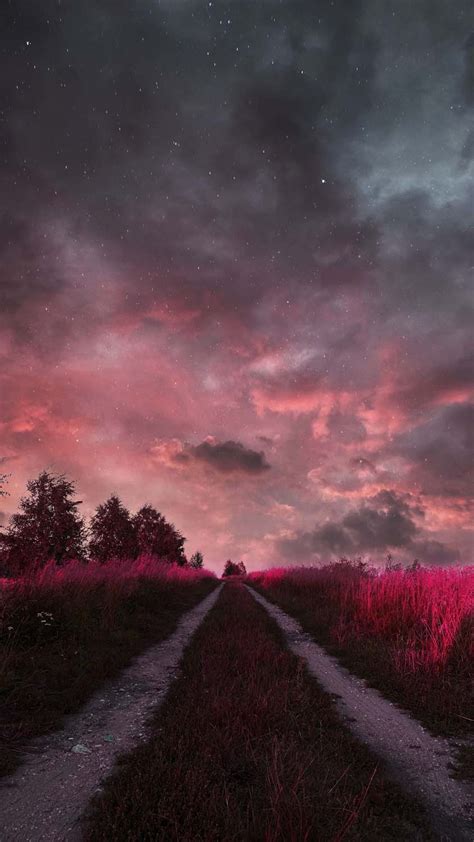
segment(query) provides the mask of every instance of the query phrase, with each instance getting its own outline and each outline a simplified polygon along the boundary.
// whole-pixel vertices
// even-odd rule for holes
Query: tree
[[[132,521],[135,532],[138,549],[138,553],[150,554],[168,562],[174,562],[182,566],[187,564],[184,548],[185,539],[175,528],[173,524],[168,523],[164,517],[151,505],[145,505],[137,512]]]
[[[8,496],[8,492],[3,488],[4,484],[8,481],[8,474],[0,474],[0,497],[4,496]],[[0,465],[3,460],[4,459],[0,459]]]
[[[89,552],[91,557],[102,563],[112,559],[133,559],[137,557],[138,551],[135,529],[129,512],[116,495],[112,495],[106,502],[98,506],[90,524],[90,531]]]
[[[190,562],[190,567],[197,569],[202,569],[204,561],[202,553],[200,551],[196,551],[191,557]]]
[[[8,570],[7,566],[8,562],[8,548],[5,534],[3,532],[0,524],[0,576],[7,574]],[[0,497],[8,496],[8,492],[3,487],[8,480],[8,474],[0,474]],[[0,459],[0,464],[5,460]],[[3,521],[3,515],[1,515],[2,519]]]
[[[229,559],[228,559],[225,564],[223,574],[222,572],[222,577],[228,577],[232,575],[235,575],[235,566],[233,562]]]
[[[238,563],[232,562],[230,559],[226,561],[222,577],[237,576],[246,574],[246,569],[244,564],[242,561]]]
[[[20,512],[12,515],[7,532],[2,536],[3,554],[9,571],[16,574],[25,572],[37,566],[42,567],[51,559],[60,564],[69,559],[85,559],[85,538],[86,532],[83,520],[75,509],[81,503],[71,499],[75,493],[75,484],[66,479],[64,475],[55,475],[44,470],[37,478],[26,483],[29,494],[20,500]]]

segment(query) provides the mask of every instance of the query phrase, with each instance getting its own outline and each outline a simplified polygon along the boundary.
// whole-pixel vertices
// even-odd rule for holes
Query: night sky
[[[115,491],[133,511],[147,501],[154,505],[185,534],[187,555],[200,548],[208,564],[221,570],[224,559],[244,560],[250,568],[364,556],[382,564],[390,551],[396,560],[436,563],[471,562],[469,494],[472,483],[472,294],[470,290],[474,79],[472,4],[467,0],[111,0],[3,0],[0,16],[0,469],[11,474],[1,517],[5,524],[28,480],[45,468],[74,478],[86,514]]]

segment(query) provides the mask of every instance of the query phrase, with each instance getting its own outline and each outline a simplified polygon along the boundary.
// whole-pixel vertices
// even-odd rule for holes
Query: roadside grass
[[[174,629],[180,616],[195,605],[217,585],[217,580],[210,574],[163,564],[152,558],[143,557],[133,562],[111,562],[106,565],[71,563],[63,568],[50,565],[32,578],[12,581],[5,579],[0,590],[0,775],[11,773],[17,765],[29,739],[60,727],[63,715],[76,711],[105,680],[114,677],[143,649],[169,635]]]
[[[285,648],[284,639],[277,625],[238,582],[228,583],[185,652],[178,677],[151,723],[151,739],[120,759],[117,769],[92,802],[84,829],[84,842],[230,842],[237,840],[264,842],[339,842],[344,839],[374,842],[433,839],[422,812],[385,775],[381,764],[349,731],[336,714],[332,698],[321,690],[301,661]]]
[[[466,781],[474,781],[474,751],[472,745],[460,745],[456,752],[451,774],[453,778]]]
[[[364,678],[388,697],[410,711],[432,732],[449,736],[468,734],[473,730],[474,590],[474,568],[399,570],[377,573],[345,561],[320,568],[281,568],[248,575],[248,583],[301,622],[303,629],[354,673]]]

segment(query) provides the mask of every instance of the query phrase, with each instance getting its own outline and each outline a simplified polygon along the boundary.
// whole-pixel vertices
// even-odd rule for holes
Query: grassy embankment
[[[432,839],[421,812],[386,777],[376,758],[350,734],[335,712],[333,701],[308,674],[301,661],[287,650],[278,627],[239,583],[228,583],[184,654],[181,673],[154,719],[150,741],[124,757],[93,806],[85,836],[86,842],[161,842],[228,842],[247,839],[257,842],[339,842],[343,839],[373,842]]]
[[[158,563],[152,559],[143,558],[135,562],[111,563],[103,566],[72,563],[63,568],[50,567],[28,580],[3,580],[0,590],[0,775],[11,772],[20,760],[25,741],[60,726],[63,715],[77,710],[104,681],[116,675],[148,645],[160,641],[173,631],[180,616],[206,595],[218,582],[212,575]]]
[[[473,730],[474,598],[474,566],[466,569],[421,569],[412,572],[394,571],[375,574],[343,562],[321,568],[300,568],[276,569],[249,575],[248,582],[268,598],[300,621],[304,629],[355,673],[366,679],[391,699],[409,710],[434,733],[457,736]]]

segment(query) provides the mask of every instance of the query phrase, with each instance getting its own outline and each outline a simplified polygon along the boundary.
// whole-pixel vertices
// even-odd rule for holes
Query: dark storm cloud
[[[461,305],[466,307],[466,320],[473,311],[467,288],[454,280],[460,277],[465,277],[472,263],[473,253],[472,239],[469,223],[469,209],[471,200],[468,195],[460,197],[456,203],[446,203],[438,207],[423,190],[409,190],[392,197],[385,205],[379,222],[384,231],[384,242],[379,258],[383,267],[384,305],[394,313],[395,306],[404,314],[415,307],[419,321],[423,324],[423,307],[430,316],[443,311],[448,324],[454,319],[462,318]]]
[[[415,376],[412,382],[402,383],[395,388],[396,401],[409,410],[431,406],[434,403],[453,393],[460,395],[474,388],[474,354],[468,352],[447,363],[432,364],[432,369],[421,378]]]
[[[163,466],[181,464],[173,491],[185,511],[190,482],[202,480],[201,464],[223,474],[268,477],[269,483],[251,482],[258,519],[249,527],[248,498],[242,494],[242,517],[238,524],[219,498],[216,529],[242,535],[274,532],[271,497],[290,503],[292,524],[310,523],[329,512],[330,522],[301,534],[292,551],[353,553],[393,539],[441,560],[447,536],[420,533],[413,504],[403,509],[403,498],[363,501],[365,480],[411,489],[442,496],[464,524],[464,497],[468,494],[466,418],[456,406],[468,396],[472,313],[467,280],[472,261],[469,180],[472,151],[472,38],[466,38],[467,0],[393,4],[376,0],[215,0],[211,5],[197,0],[92,0],[83,4],[10,0],[3,11],[0,62],[0,321],[1,389],[7,405],[0,432],[27,471],[30,458],[49,459],[62,451],[87,474],[92,452],[99,469],[91,474],[90,487],[100,488],[100,476],[117,471],[117,449],[132,472],[157,435],[163,447],[152,458],[154,482]],[[228,429],[245,430],[246,440],[278,449],[278,470],[269,471],[264,454],[225,440]],[[362,496],[350,514],[343,496],[329,502],[317,496],[319,474],[328,488]],[[379,465],[408,463],[403,478]],[[315,478],[308,493],[308,470]]]
[[[424,510],[412,498],[410,494],[402,495],[387,489],[369,498],[368,504],[364,504],[350,512],[338,521],[326,523],[311,532],[302,532],[296,536],[280,539],[278,543],[278,550],[283,558],[291,560],[310,560],[316,556],[323,560],[329,555],[346,555],[351,556],[370,553],[380,556],[390,550],[397,549],[417,555],[424,561],[438,563],[455,560],[457,551],[438,542],[427,539],[417,521],[424,518]]]
[[[473,454],[474,448],[474,406],[466,403],[453,405],[439,410],[428,420],[397,436],[387,451],[404,456],[411,464],[410,481],[421,487],[424,493],[445,496],[471,496],[474,464]]]
[[[260,474],[268,470],[270,466],[267,462],[263,451],[255,451],[246,447],[240,442],[230,440],[220,443],[204,442],[187,450],[187,454],[191,455],[195,460],[201,461],[220,472],[224,473],[241,472],[249,474]]]
[[[462,172],[466,172],[470,164],[474,158],[474,129],[468,135],[464,144],[461,151],[461,156],[459,164],[459,168]]]
[[[342,525],[350,534],[355,545],[368,550],[386,547],[401,547],[409,545],[419,530],[413,519],[415,512],[419,517],[423,514],[418,507],[412,507],[401,497],[392,491],[384,490],[371,498],[371,506],[363,506],[358,510],[350,513],[343,518]]]
[[[466,40],[464,46],[464,57],[465,63],[463,81],[463,92],[465,97],[466,103],[470,106],[474,105],[474,33],[471,33]]]
[[[250,279],[237,269],[232,253],[236,247],[254,261],[290,229],[293,246],[278,256],[280,265],[311,265],[307,247],[320,249],[329,230],[333,248],[343,245],[347,255],[327,270],[321,284],[348,282],[358,269],[356,255],[346,251],[356,236],[359,252],[365,236],[363,225],[352,222],[346,188],[331,177],[331,160],[337,147],[326,110],[335,97],[344,96],[344,132],[370,98],[373,49],[359,30],[360,3],[345,3],[342,17],[329,2],[321,4],[313,38],[308,32],[306,20],[313,7],[307,1],[283,6],[276,17],[273,3],[242,4],[223,37],[220,16],[199,4],[150,8],[140,5],[92,3],[85,9],[59,9],[51,2],[32,12],[30,3],[18,2],[9,5],[6,30],[11,48],[4,70],[4,97],[10,120],[9,148],[12,154],[6,184],[15,179],[16,195],[33,200],[35,214],[55,198],[56,213],[69,217],[73,236],[80,234],[98,242],[105,237],[108,253],[134,271],[130,285],[148,299],[168,287],[167,272],[174,263],[183,292],[206,289],[217,292],[228,308],[248,307],[269,280],[261,272]],[[218,236],[224,248],[204,255],[202,245]],[[285,49],[270,46],[282,36],[287,42]],[[314,218],[312,226],[302,218],[310,211]],[[35,278],[26,281],[34,295]],[[22,213],[28,214],[26,201],[21,202]],[[11,83],[12,77],[21,81],[16,89]],[[124,306],[134,308],[132,295]],[[256,23],[249,29],[247,15]]]
[[[33,177],[42,183],[41,191],[54,184],[62,208],[73,197],[68,211],[82,229],[106,236],[114,253],[145,270],[159,258],[181,265],[184,287],[199,250],[193,242],[196,212],[201,232],[218,233],[260,254],[288,234],[280,264],[314,268],[313,252],[330,248],[341,253],[337,261],[323,271],[319,284],[368,283],[360,271],[359,253],[371,261],[378,233],[373,220],[354,218],[350,172],[341,179],[332,171],[339,147],[365,119],[374,105],[378,53],[376,27],[367,30],[364,2],[319,3],[316,17],[313,3],[306,1],[280,4],[276,16],[274,3],[242,3],[221,13],[225,4],[215,3],[215,10],[193,3],[156,6],[92,3],[85,9],[65,8],[60,18],[53,2],[32,13],[30,3],[18,2],[9,7],[8,21],[15,52],[5,75],[22,78],[21,90],[9,99],[17,158],[30,168],[25,190]],[[218,273],[232,269],[232,261],[215,254],[208,260],[200,253],[200,279],[193,272],[193,284],[223,287]],[[254,278],[243,295],[241,275],[237,283],[225,284],[225,296],[238,286],[240,301],[252,300],[262,282]],[[178,230],[187,249],[172,247]],[[32,111],[36,111],[33,133],[27,130]],[[147,205],[157,201],[157,212],[150,215]]]
[[[0,329],[5,329],[18,347],[16,352],[20,355],[33,351],[39,358],[57,360],[72,343],[89,335],[103,323],[107,308],[98,308],[99,294],[92,297],[84,279],[88,260],[78,254],[77,244],[68,243],[61,228],[43,219],[25,218],[25,213],[13,214],[6,212],[0,218]]]
[[[52,1],[33,11],[29,2],[10,3],[6,16],[5,41],[9,48],[3,52],[0,97],[6,118],[2,178],[2,194],[9,199],[4,203],[17,226],[32,230],[64,219],[69,240],[88,249],[91,244],[110,256],[120,248],[130,218],[153,183],[157,186],[162,164],[157,165],[150,181],[151,156],[161,157],[171,147],[171,135],[178,131],[176,115],[179,83],[169,85],[175,69],[177,43],[164,29],[163,21],[127,4],[89,4],[87,10],[61,9]],[[46,276],[52,267],[44,264],[42,243],[33,248],[28,230],[29,264],[18,286],[34,306],[37,290],[49,282],[35,276],[39,266]],[[67,287],[68,279],[60,276],[59,283]],[[62,257],[59,248],[55,260],[60,264]],[[7,278],[4,283],[14,286],[14,279]],[[137,252],[143,247],[138,235]],[[49,274],[58,275],[58,266]],[[120,307],[128,309],[124,300]]]
[[[459,551],[454,547],[448,546],[439,541],[427,539],[420,539],[412,542],[409,548],[411,554],[420,561],[424,561],[431,564],[453,564],[461,561]]]

